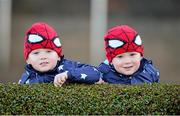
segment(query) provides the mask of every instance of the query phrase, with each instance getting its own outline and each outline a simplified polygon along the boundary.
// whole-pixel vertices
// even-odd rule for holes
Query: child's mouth
[[[42,66],[44,66],[50,63],[47,62],[41,62],[40,65]]]
[[[129,70],[134,66],[127,66],[129,67],[124,67],[124,69]]]

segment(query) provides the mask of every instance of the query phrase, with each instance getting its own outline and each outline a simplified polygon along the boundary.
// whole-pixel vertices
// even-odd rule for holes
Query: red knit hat
[[[139,52],[143,57],[144,53],[144,50],[141,38],[140,37],[135,30],[130,27],[126,25],[120,25],[122,26],[117,26],[110,29],[108,31],[105,35],[104,37],[106,49],[106,56],[109,62],[111,62],[114,57],[120,54],[127,52]]]
[[[35,23],[27,30],[24,43],[24,56],[25,60],[27,60],[29,53],[33,50],[43,48],[51,49],[57,52],[58,56],[62,57],[62,49],[61,45],[60,40],[56,32],[52,27],[47,24],[43,22],[38,22],[36,23]]]

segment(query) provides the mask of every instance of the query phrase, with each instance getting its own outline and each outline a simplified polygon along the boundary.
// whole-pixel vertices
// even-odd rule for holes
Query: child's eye
[[[130,56],[135,56],[136,54],[135,53],[131,53]]]
[[[118,56],[118,58],[122,58],[124,56]]]
[[[53,52],[49,50],[45,52],[49,53],[51,52]]]
[[[32,53],[36,55],[40,53],[38,52],[34,52],[35,53]]]

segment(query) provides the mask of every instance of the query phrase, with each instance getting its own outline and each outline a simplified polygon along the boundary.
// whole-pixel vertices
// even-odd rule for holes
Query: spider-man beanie
[[[43,22],[39,22],[35,23],[27,30],[24,42],[24,56],[25,60],[27,60],[29,53],[33,50],[43,48],[51,49],[57,52],[58,56],[61,57],[62,55],[62,49],[61,45],[60,40],[56,32],[52,27],[47,24]]]
[[[123,53],[128,52],[139,52],[141,55],[142,57],[144,54],[144,50],[141,38],[140,37],[136,31],[132,28],[126,25],[120,25],[122,26],[117,26],[110,29],[108,31],[105,35],[104,37],[106,50],[106,56],[109,62],[112,62],[112,59],[116,56]]]

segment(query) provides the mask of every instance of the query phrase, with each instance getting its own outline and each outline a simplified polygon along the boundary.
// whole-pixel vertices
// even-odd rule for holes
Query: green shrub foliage
[[[108,84],[100,85],[95,85],[73,84],[68,84],[60,88],[54,87],[53,84],[44,84],[22,85],[14,84],[8,83],[10,84],[0,84],[0,114],[6,115],[10,114],[11,115],[25,115],[27,114],[42,115],[60,114],[65,115],[73,114],[86,115],[97,115],[101,114],[106,115],[131,114],[135,115],[138,114],[142,115],[145,114],[155,114],[159,115],[180,114],[180,85],[166,84],[151,84],[131,85],[112,85]]]

